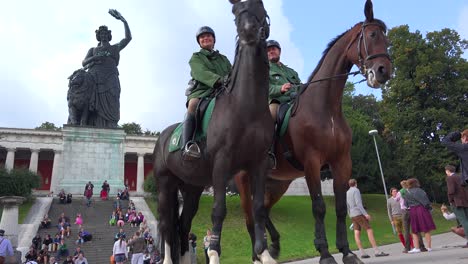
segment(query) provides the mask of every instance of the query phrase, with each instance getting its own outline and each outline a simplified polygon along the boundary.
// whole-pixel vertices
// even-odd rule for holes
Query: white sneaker
[[[427,251],[430,252],[432,251],[432,248],[427,248]]]
[[[408,253],[412,254],[416,253],[420,253],[421,251],[421,250],[417,248],[413,248],[413,249],[408,252]]]

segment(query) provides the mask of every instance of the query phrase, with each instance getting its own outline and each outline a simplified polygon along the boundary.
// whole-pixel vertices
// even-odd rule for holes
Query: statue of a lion
[[[67,124],[84,126],[91,125],[88,120],[90,112],[95,109],[95,95],[96,85],[93,76],[87,72],[83,69],[78,69],[69,77],[69,81],[67,97],[69,111],[69,115]]]

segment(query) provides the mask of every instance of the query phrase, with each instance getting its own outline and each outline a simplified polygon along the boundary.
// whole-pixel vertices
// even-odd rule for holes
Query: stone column
[[[35,173],[37,173],[38,168],[39,150],[40,149],[31,149],[31,155],[29,167],[29,170]]]
[[[3,204],[3,211],[0,224],[0,229],[5,230],[5,235],[11,242],[13,247],[16,248],[18,245],[18,236],[19,232],[18,217],[18,209],[19,205],[23,203],[26,199],[24,197],[16,196],[2,196],[0,199],[0,203]]]
[[[138,158],[137,165],[137,187],[136,189],[137,193],[142,194],[144,193],[143,182],[144,184],[144,159],[145,153],[137,153]]]
[[[8,170],[10,170],[14,168],[15,153],[16,149],[17,148],[8,148],[7,151],[7,155],[5,163],[5,168]]]
[[[57,185],[59,181],[60,174],[61,156],[62,151],[60,150],[54,150],[54,157],[52,174],[51,179],[50,191],[52,191],[56,193],[58,193]]]

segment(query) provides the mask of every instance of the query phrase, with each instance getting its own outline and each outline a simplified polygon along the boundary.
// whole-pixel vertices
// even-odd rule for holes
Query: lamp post
[[[376,153],[380,170],[381,175],[382,179],[383,186],[386,199],[386,203],[387,203],[388,197],[387,189],[385,181],[382,167],[379,154],[378,148],[375,136],[376,134],[377,136],[378,132],[377,130],[370,130],[369,133],[373,138],[375,146]],[[388,209],[388,203],[387,206],[387,211],[390,221],[392,221],[392,218]],[[392,223],[392,229],[394,234],[396,234],[394,225]]]

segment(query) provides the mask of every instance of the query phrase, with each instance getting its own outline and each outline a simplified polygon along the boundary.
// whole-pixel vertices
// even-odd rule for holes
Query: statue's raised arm
[[[121,15],[121,13],[114,9],[109,9],[109,14],[111,15],[115,18],[122,21],[124,23],[125,33],[125,38],[120,41],[118,45],[120,49],[120,50],[124,49],[131,40],[132,38],[128,23],[125,18]]]

